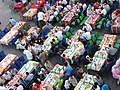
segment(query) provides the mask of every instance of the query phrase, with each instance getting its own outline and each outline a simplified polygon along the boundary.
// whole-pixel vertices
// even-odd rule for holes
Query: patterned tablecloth
[[[108,54],[105,48],[106,47],[102,47],[101,49],[94,54],[93,61],[89,64],[87,65],[87,69],[96,70],[96,71],[100,71],[100,70],[104,64],[108,57]]]
[[[116,23],[118,24],[115,23],[115,24],[111,26],[111,33],[119,33],[120,35],[120,14],[119,17],[116,18],[114,22],[118,22]]]
[[[75,90],[91,90],[94,84],[94,80],[95,76],[87,74],[86,74],[83,79],[82,78],[74,89]]]
[[[16,25],[12,27],[10,31],[1,39],[0,40],[0,44],[4,44],[8,45],[9,42],[14,39],[21,29],[26,25],[28,24],[25,22],[19,22],[17,23],[16,24]]]
[[[17,58],[17,56],[12,54],[8,54],[0,63],[0,76],[5,70],[6,72],[13,63],[14,63]]]
[[[32,9],[32,8],[27,11],[27,12],[23,14],[23,18],[26,20],[32,20],[33,18],[37,13],[37,9]]]
[[[79,11],[78,12],[79,8],[79,4],[75,4],[77,5],[74,5],[70,11],[62,18],[61,22],[64,24],[69,24],[73,21],[74,17],[78,15]]]
[[[57,39],[55,35],[54,36],[55,30],[59,31],[63,31],[64,29],[64,28],[59,26],[55,26],[51,31],[52,32],[49,32],[47,36],[49,37],[45,40],[45,41],[42,47],[44,51],[49,51],[51,48],[51,43],[49,43],[53,40],[51,39]]]
[[[36,69],[39,63],[40,62],[33,61],[29,61],[19,70],[18,74],[26,74],[26,72],[30,72],[29,73],[33,71],[35,69]]]
[[[54,14],[54,11],[53,10],[49,10],[45,13],[44,20],[45,21],[49,21],[50,16]]]
[[[27,32],[29,36],[30,33],[35,33],[33,32],[39,33],[40,32],[40,28],[31,27]]]
[[[104,36],[99,46],[102,47],[102,46],[106,47],[110,47],[109,46],[110,43],[113,47],[115,42],[116,42],[117,36],[116,35],[104,34]]]
[[[9,88],[12,87],[16,86],[14,85],[16,84],[20,85],[21,83],[20,79],[21,77],[24,81],[24,78],[27,76],[23,74],[19,75],[21,74],[17,75],[15,75],[12,80],[10,80],[6,86]]]
[[[99,14],[91,14],[88,18],[85,23],[89,24],[93,27],[95,27],[96,23],[101,19],[101,15]]]
[[[57,64],[55,66],[51,71],[51,73],[59,74],[63,74],[65,69],[65,67],[61,65]]]

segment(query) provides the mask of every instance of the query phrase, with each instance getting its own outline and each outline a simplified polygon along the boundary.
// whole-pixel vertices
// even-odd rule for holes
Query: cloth
[[[63,38],[62,31],[57,31],[59,32],[55,33],[55,35],[58,39],[60,42]]]
[[[36,17],[38,17],[38,21],[43,20],[43,19],[45,15],[43,12],[38,12],[38,16]]]
[[[64,73],[66,76],[70,76],[73,70],[73,68],[68,64],[64,71]]]
[[[107,84],[104,84],[101,88],[101,90],[110,90]]]
[[[33,58],[33,57],[32,53],[28,50],[24,50],[23,53],[24,54],[25,54],[28,60],[34,59]]]
[[[19,85],[16,90],[24,90],[23,86],[21,85]]]
[[[34,74],[29,74],[26,78],[26,80],[30,81],[34,78]]]
[[[82,34],[82,37],[83,35],[86,40],[90,40],[91,39],[91,35],[90,32],[86,32]]]
[[[13,27],[16,23],[16,20],[11,18],[10,21],[10,22]]]
[[[71,87],[70,86],[69,80],[66,80],[64,86],[66,89],[67,90]]]

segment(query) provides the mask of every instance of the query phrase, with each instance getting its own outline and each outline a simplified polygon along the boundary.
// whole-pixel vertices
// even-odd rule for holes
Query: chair
[[[69,37],[71,35],[70,32],[66,32],[66,36]]]
[[[1,33],[0,31],[0,35],[2,38],[5,34],[3,30]]]
[[[80,19],[75,20],[77,21],[77,24],[80,24]]]
[[[119,38],[116,42],[116,43],[120,44],[120,40]]]
[[[99,39],[98,41],[97,39],[96,44],[99,45],[101,41]]]
[[[95,34],[96,38],[100,35],[99,34],[97,31]]]
[[[4,33],[8,33],[9,31],[6,27],[4,30]]]
[[[70,28],[69,32],[70,31],[71,34],[74,30],[74,28]]]
[[[12,40],[12,44],[15,45],[15,43],[19,37],[18,35]]]
[[[27,32],[29,30],[29,26],[24,26],[24,28]]]
[[[97,25],[97,29],[101,29],[102,25],[98,24],[100,25]]]
[[[22,64],[20,60],[18,58],[15,63],[18,67],[19,68]]]
[[[73,25],[73,27],[76,23],[76,20],[75,20],[73,21],[72,21],[71,25]]]
[[[25,60],[23,56],[19,57],[19,60],[23,63]]]
[[[103,39],[103,36],[100,36],[96,39],[101,40]]]
[[[62,36],[65,38],[67,38],[67,36],[65,35]]]
[[[93,41],[91,40],[90,39],[89,43],[92,47],[93,44]]]
[[[57,15],[56,20],[58,23],[60,20],[60,19]]]
[[[114,48],[119,49],[120,45],[120,44],[116,44],[115,43]]]
[[[95,42],[97,38],[96,37],[92,37],[92,41]]]
[[[30,60],[26,60],[22,63],[25,64]]]
[[[5,58],[6,55],[5,55],[4,51],[1,51],[0,54],[1,57],[2,55],[2,58]]]

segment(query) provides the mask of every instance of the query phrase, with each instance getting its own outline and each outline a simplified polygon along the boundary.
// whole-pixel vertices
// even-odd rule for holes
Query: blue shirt
[[[70,76],[73,70],[71,66],[68,64],[64,71],[64,73],[66,76]]]
[[[10,22],[13,27],[16,23],[17,22],[13,19],[10,19]]]
[[[110,90],[107,84],[104,84],[101,88],[101,90]]]
[[[106,28],[107,26],[108,28],[112,25],[110,21],[109,20],[106,24]]]

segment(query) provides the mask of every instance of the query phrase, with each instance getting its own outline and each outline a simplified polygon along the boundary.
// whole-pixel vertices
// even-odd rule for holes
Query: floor
[[[0,0],[0,20],[2,24],[0,26],[1,29],[3,30],[8,23],[9,22],[9,18],[11,18],[11,17],[17,20],[18,21],[19,21],[19,17],[17,13],[11,13],[10,8],[9,10],[9,5],[14,1],[10,0],[4,0],[4,2],[1,1],[3,0]],[[103,78],[105,82],[106,83],[110,86],[111,90],[120,90],[120,85],[119,87],[116,83],[116,80],[112,77],[110,72],[112,71],[110,71],[106,76],[103,76]],[[2,51],[3,50],[6,54],[11,53],[15,54],[19,57],[23,55],[25,57],[22,52],[22,51],[14,49],[16,48],[12,46],[0,45],[0,51]],[[63,63],[59,61],[61,60],[60,59],[59,56],[56,56],[53,58],[49,60],[54,64],[59,63]],[[103,35],[103,34],[108,32],[102,31],[101,31],[100,34]],[[35,25],[31,22],[30,22],[33,27]],[[119,37],[120,39],[120,35],[116,35]]]

